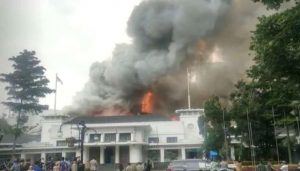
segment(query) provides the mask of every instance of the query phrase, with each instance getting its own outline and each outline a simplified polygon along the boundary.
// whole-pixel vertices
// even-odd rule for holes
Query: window
[[[177,143],[177,137],[167,137],[167,143]]]
[[[159,138],[157,137],[149,137],[148,140],[149,143],[159,143]]]
[[[56,142],[56,146],[67,146],[67,142],[64,140],[59,140]]]
[[[177,149],[166,149],[165,152],[165,161],[166,161],[169,162],[167,161],[177,160],[179,156],[179,150]]]
[[[119,137],[119,141],[122,142],[132,141],[131,140],[131,133],[120,133]]]
[[[112,142],[116,141],[116,134],[114,133],[107,133],[106,135],[105,133],[104,142]]]
[[[89,141],[90,142],[100,142],[101,140],[101,134],[90,134]]]
[[[157,162],[161,161],[160,160],[160,150],[148,150],[147,153],[147,158],[152,161]]]

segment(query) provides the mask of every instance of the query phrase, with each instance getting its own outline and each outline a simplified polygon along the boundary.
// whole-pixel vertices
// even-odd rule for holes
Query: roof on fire
[[[67,122],[68,123],[80,123],[78,122],[83,121],[86,123],[92,124],[93,123],[121,123],[140,122],[152,122],[167,121],[178,120],[177,115],[168,115],[170,116],[162,115],[127,115],[123,116],[81,116],[74,118]]]

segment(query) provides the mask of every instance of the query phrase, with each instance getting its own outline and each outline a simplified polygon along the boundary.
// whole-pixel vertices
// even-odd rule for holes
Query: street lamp
[[[2,140],[4,136],[4,133],[1,129],[0,132],[0,143],[1,141]]]
[[[82,163],[83,161],[83,152],[85,133],[87,127],[86,126],[84,121],[80,121],[77,125],[78,130],[79,128],[80,140],[79,138],[80,142],[80,159]],[[62,132],[62,126],[63,126],[68,123],[62,123],[59,128],[58,135],[58,137],[62,137],[63,133]]]
[[[79,132],[80,130],[80,155],[81,155],[80,157],[82,163],[83,161],[83,152],[84,148],[83,150],[84,140],[86,128],[85,122],[84,121],[80,121],[78,124],[79,127],[80,125],[79,129],[80,127]]]

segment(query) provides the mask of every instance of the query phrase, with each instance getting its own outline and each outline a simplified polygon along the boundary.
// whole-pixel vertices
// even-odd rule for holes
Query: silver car
[[[168,166],[167,171],[208,171],[210,169],[210,165],[209,162],[203,160],[197,159],[188,159],[186,160],[175,160],[171,162]]]

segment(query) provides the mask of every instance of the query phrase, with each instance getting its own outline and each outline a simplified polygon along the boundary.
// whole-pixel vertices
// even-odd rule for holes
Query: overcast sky
[[[116,43],[131,42],[126,33],[126,22],[134,6],[138,4],[141,0],[111,0],[107,1],[97,0],[0,0],[0,73],[8,73],[12,68],[8,58],[16,55],[25,49],[37,51],[36,55],[42,61],[42,65],[47,69],[46,75],[50,81],[49,87],[54,88],[55,78],[55,72],[59,75],[64,84],[58,86],[57,108],[60,109],[67,105],[71,104],[72,98],[76,92],[81,90],[88,78],[89,66],[96,61],[101,61],[111,56],[111,53]],[[54,100],[54,95],[49,95],[41,101],[53,108]],[[4,83],[0,83],[0,102],[5,99]],[[3,106],[0,106],[0,115],[3,111]]]

